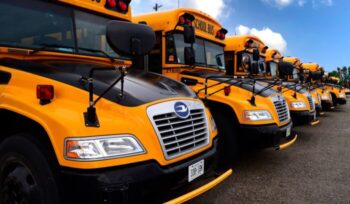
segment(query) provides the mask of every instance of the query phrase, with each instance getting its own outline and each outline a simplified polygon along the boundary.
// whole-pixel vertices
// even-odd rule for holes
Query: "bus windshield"
[[[216,68],[224,70],[225,69],[224,50],[224,46],[200,38],[196,38],[195,42],[193,46],[195,51],[196,65],[209,67]],[[167,62],[170,63],[184,64],[184,48],[192,45],[184,43],[184,39],[183,34],[177,33],[175,34],[167,34]]]
[[[256,66],[258,69],[258,73],[255,74],[262,74],[266,73],[266,65],[265,58],[260,56],[260,58],[258,61],[254,61],[253,58],[253,54],[245,51],[241,52],[238,52],[237,55],[237,67],[239,72],[246,72],[248,75],[250,68]]]
[[[268,62],[268,66],[270,70],[269,70],[272,77],[277,77],[278,71],[277,73],[278,68],[278,64],[276,62],[270,61],[272,62]]]
[[[112,19],[81,11],[71,8],[48,2],[35,0],[4,0],[0,2],[0,11],[3,15],[0,19],[0,24],[2,31],[0,34],[0,45],[5,46],[32,49],[39,49],[44,47],[45,50],[63,52],[84,54],[91,55],[104,56],[100,53],[94,53],[87,51],[83,51],[79,48],[98,50],[102,51],[114,58],[121,58],[111,49],[106,40],[106,26],[108,21]]]

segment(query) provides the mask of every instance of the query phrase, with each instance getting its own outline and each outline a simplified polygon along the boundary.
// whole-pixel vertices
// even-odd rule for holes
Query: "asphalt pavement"
[[[276,151],[269,149],[247,153],[240,157],[234,166],[234,172],[232,176],[215,188],[189,202],[193,204],[212,203],[222,204],[229,203],[303,203],[350,203],[350,99],[347,104],[342,106],[331,112],[326,112],[326,115],[320,117],[321,123],[315,126],[304,126],[296,127],[295,130],[298,134],[298,139],[294,145],[287,149],[282,151]]]

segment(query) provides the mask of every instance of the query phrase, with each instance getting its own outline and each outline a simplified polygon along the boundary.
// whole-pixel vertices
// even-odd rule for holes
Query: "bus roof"
[[[297,69],[300,69],[302,65],[302,63],[299,58],[295,57],[285,57],[284,56],[283,61],[289,62],[295,65]]]
[[[321,66],[320,68],[319,64],[315,63],[303,63],[302,66],[304,69],[307,69],[311,71],[311,72],[320,71]]]
[[[126,12],[116,11],[118,10],[114,9],[108,8],[108,1],[106,0],[61,0],[57,0],[57,2],[62,2],[62,3],[71,5],[76,7],[85,9],[90,11],[95,12],[102,14],[111,16],[117,18],[129,21],[131,21],[131,8],[129,4],[128,9]]]
[[[225,51],[234,51],[238,52],[241,51],[246,50],[246,43],[250,40],[252,40],[254,44],[258,45],[260,53],[262,53],[262,51],[266,46],[262,40],[256,36],[252,35],[240,35],[236,36],[230,36],[226,38],[225,42],[226,44]]]
[[[272,61],[275,60],[273,61],[278,61],[282,59],[283,57],[283,55],[276,49],[268,49],[266,52],[266,62]]]
[[[217,32],[222,29],[222,25],[217,21],[209,15],[201,11],[195,9],[185,8],[179,8],[175,9],[150,13],[141,14],[132,17],[132,21],[136,23],[140,23],[141,22],[145,23],[150,26],[156,31],[163,31],[167,32],[169,31],[173,31],[175,27],[178,23],[181,16],[185,14],[190,14],[195,17],[194,26],[196,28],[195,33],[196,35],[219,43],[224,44],[224,40],[216,38]],[[179,25],[176,30],[182,30],[183,28]]]

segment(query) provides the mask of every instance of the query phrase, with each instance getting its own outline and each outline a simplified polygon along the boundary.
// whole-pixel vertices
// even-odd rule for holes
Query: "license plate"
[[[286,137],[289,137],[291,134],[291,127],[288,127],[286,131]]]
[[[204,174],[204,160],[202,160],[198,162],[189,166],[188,169],[188,182],[190,182],[202,175]]]

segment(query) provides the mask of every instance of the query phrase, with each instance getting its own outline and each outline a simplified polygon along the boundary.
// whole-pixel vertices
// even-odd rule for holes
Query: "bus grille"
[[[285,99],[281,99],[281,100],[274,101],[274,105],[278,114],[279,119],[280,123],[282,123],[288,121],[290,117],[289,114],[289,110]]]
[[[310,110],[313,111],[314,109],[314,103],[311,96],[307,96],[308,101],[310,106]]]
[[[196,150],[209,144],[209,133],[206,116],[204,108],[198,109],[190,109],[190,115],[185,119],[180,118],[173,112],[169,112],[160,114],[156,114],[152,116],[153,121],[153,125],[156,130],[163,151],[166,159],[172,159]]]

